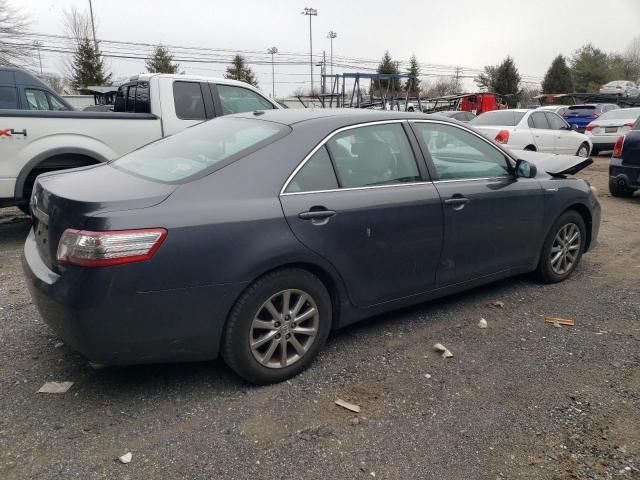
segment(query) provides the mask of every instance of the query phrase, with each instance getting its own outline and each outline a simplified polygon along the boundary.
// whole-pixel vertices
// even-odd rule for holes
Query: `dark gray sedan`
[[[30,291],[43,318],[65,342],[91,360],[105,365],[214,359],[220,354],[239,375],[258,384],[283,381],[308,367],[332,330],[386,311],[436,298],[512,275],[535,271],[544,283],[566,280],[597,237],[601,209],[587,182],[568,176],[589,163],[583,158],[508,151],[463,124],[440,117],[406,113],[342,110],[275,110],[218,118],[154,143],[107,164],[38,176],[31,204],[34,224],[24,247],[23,265]]]

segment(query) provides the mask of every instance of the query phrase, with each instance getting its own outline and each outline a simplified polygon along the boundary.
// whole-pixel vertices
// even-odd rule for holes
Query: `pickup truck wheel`
[[[222,355],[226,362],[236,373],[249,382],[262,385],[281,382],[305,370],[312,362],[327,339],[331,327],[332,306],[330,296],[322,282],[314,275],[303,269],[284,269],[266,275],[255,282],[242,294],[231,312],[226,325],[222,345]]]
[[[582,143],[578,149],[576,153],[576,156],[585,158],[589,156],[589,145],[586,143]]]
[[[635,190],[633,189],[627,188],[618,184],[614,179],[609,179],[609,191],[613,197],[618,197],[627,198],[632,196]]]
[[[584,220],[578,212],[570,210],[562,214],[556,221],[550,230],[543,245],[537,270],[537,276],[543,283],[555,283],[563,281],[571,275],[579,264],[584,248],[586,237],[586,232]]]

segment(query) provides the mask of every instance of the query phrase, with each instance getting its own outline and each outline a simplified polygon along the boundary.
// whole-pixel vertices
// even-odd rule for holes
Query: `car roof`
[[[311,122],[322,119],[333,118],[337,127],[360,123],[393,120],[445,119],[449,121],[447,117],[417,113],[363,109],[341,108],[330,109],[316,108],[301,108],[299,109],[283,109],[263,110],[232,115],[235,117],[246,118],[252,118],[269,121],[291,126],[303,122]],[[458,124],[454,121],[451,121],[452,124]]]
[[[185,81],[205,81],[219,84],[239,86],[256,90],[260,90],[258,88],[245,82],[219,77],[214,77],[193,75],[173,74],[147,73],[135,75],[123,83],[128,83],[132,81],[148,81],[152,78],[157,77],[168,78]]]

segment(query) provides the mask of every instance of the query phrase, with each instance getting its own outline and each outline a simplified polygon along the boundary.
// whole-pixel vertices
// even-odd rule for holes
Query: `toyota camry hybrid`
[[[404,112],[341,110],[271,110],[221,117],[156,142],[105,164],[38,176],[31,201],[33,227],[24,246],[23,265],[30,291],[42,317],[67,344],[94,362],[113,365],[214,359],[220,355],[234,371],[250,382],[261,384],[283,381],[308,367],[323,345],[330,331],[382,312],[432,299],[516,274],[535,272],[541,281],[551,283],[567,279],[596,240],[600,222],[600,206],[588,183],[571,175],[592,161],[574,156],[511,151],[476,132],[472,127],[443,117]]]

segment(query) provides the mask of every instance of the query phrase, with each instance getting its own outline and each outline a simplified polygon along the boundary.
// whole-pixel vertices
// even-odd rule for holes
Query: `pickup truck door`
[[[162,115],[163,135],[168,136],[179,132],[190,126],[200,123],[216,116],[212,93],[206,82],[179,80],[171,78],[161,78],[158,84],[162,108]]]
[[[556,132],[550,129],[550,127],[544,112],[536,112],[531,114],[528,120],[528,124],[533,135],[538,151],[545,152],[555,153],[556,141]]]

